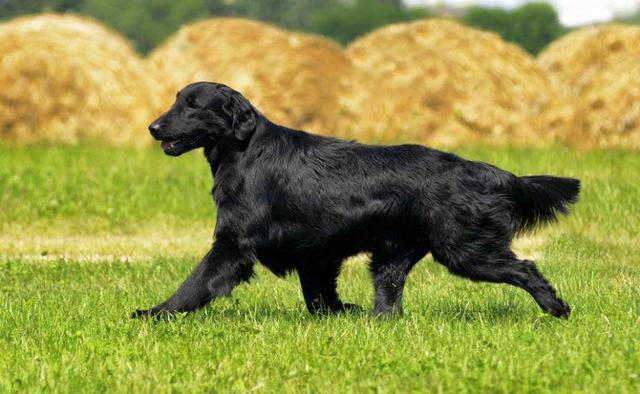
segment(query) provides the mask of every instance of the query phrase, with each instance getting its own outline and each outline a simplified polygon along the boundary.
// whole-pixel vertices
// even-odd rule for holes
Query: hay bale
[[[536,118],[553,96],[549,81],[530,56],[518,47],[503,41],[498,35],[465,27],[453,21],[431,19],[417,22],[389,25],[364,36],[348,46],[347,54],[357,68],[365,73],[372,91],[353,89],[349,101],[358,119],[355,128],[362,138],[386,141],[408,140],[446,145],[453,145],[482,139],[490,143],[539,143],[545,136],[536,129]]]
[[[116,33],[87,18],[70,15],[45,14],[36,16],[20,17],[0,25],[0,138],[23,144],[43,141],[73,143],[86,140],[97,140],[119,145],[128,144],[139,145],[148,141],[146,126],[153,115],[154,82],[127,41]]]
[[[576,93],[580,93],[585,89],[589,88],[592,78],[596,77],[603,69],[617,62],[621,58],[631,55],[640,56],[640,27],[636,26],[619,24],[607,24],[603,25],[587,27],[574,31],[551,43],[538,57],[537,62],[542,68],[550,73],[553,81],[562,84],[562,88],[568,88]]]
[[[292,127],[330,134],[334,132],[336,116],[339,111],[339,93],[350,67],[350,63],[338,45],[321,37],[305,34],[290,33],[264,23],[239,18],[218,18],[195,23],[184,27],[151,54],[147,62],[163,76],[164,86],[163,105],[168,106],[175,98],[175,92],[190,82],[205,80],[224,83],[240,91],[273,121]]]
[[[575,145],[589,147],[622,147],[640,149],[640,28],[636,26],[610,24],[580,29],[567,35],[553,43],[539,55],[538,62],[543,69],[547,70],[557,88],[562,94],[557,105],[551,107],[542,118],[560,141]]]

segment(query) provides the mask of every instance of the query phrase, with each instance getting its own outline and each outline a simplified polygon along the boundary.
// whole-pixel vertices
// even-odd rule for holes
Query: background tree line
[[[0,0],[0,19],[7,19],[17,15],[47,11],[65,12],[69,11],[92,16],[128,36],[141,52],[148,52],[184,24],[197,20],[215,16],[239,16],[271,22],[288,29],[318,33],[334,39],[344,44],[369,31],[386,24],[423,18],[439,14],[443,11],[407,7],[399,0],[179,0]],[[497,32],[505,39],[518,44],[531,53],[535,55],[549,43],[565,33],[567,29],[560,24],[556,10],[548,3],[532,2],[511,10],[474,6],[455,16],[468,25]],[[629,19],[633,22],[640,22],[640,15]]]

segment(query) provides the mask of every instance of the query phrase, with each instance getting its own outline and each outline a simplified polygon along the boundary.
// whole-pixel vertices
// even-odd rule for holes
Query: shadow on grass
[[[155,320],[159,322],[168,323],[187,320],[202,323],[209,321],[226,321],[233,324],[244,323],[260,324],[276,321],[281,322],[302,324],[335,320],[346,320],[355,321],[359,320],[389,322],[416,319],[428,321],[438,320],[454,322],[471,323],[490,323],[530,321],[541,315],[532,315],[530,308],[523,305],[512,303],[471,304],[466,303],[442,303],[419,310],[413,309],[402,314],[388,317],[375,317],[367,310],[351,310],[333,314],[323,314],[311,315],[304,307],[282,308],[263,306],[248,309],[237,306],[222,308],[211,305],[200,311],[180,314]]]
[[[357,319],[370,317],[367,311],[347,310],[336,313],[328,313],[312,315],[308,312],[304,306],[297,306],[289,308],[281,308],[262,305],[248,308],[240,306],[224,306],[212,304],[199,311],[189,313],[167,314],[163,314],[156,316],[146,316],[135,318],[141,320],[152,321],[156,323],[172,323],[186,321],[202,323],[209,321],[226,321],[230,323],[263,323],[273,321],[293,323],[319,322],[342,318]]]
[[[261,323],[273,321],[292,323],[306,323],[327,321],[335,319],[364,319],[369,317],[368,311],[347,310],[336,313],[310,314],[304,306],[298,306],[291,308],[282,308],[263,306],[249,309],[245,309],[236,307],[220,309],[213,305],[201,311],[188,316],[199,321],[214,320],[223,320],[236,323]]]
[[[499,303],[494,303],[481,304],[461,303],[442,303],[429,307],[425,314],[431,315],[435,318],[452,321],[459,321],[467,323],[478,322],[482,322],[495,323],[508,321],[513,322],[531,320],[532,316],[528,308],[523,305],[514,303]]]

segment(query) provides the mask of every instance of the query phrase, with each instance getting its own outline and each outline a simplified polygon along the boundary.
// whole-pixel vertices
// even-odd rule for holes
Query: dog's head
[[[177,94],[176,100],[172,107],[149,126],[149,130],[155,139],[161,141],[161,147],[167,155],[178,156],[193,149],[202,147],[209,148],[214,146],[227,137],[231,137],[241,141],[245,140],[252,135],[256,127],[259,114],[255,108],[238,92],[222,84],[203,82],[199,82],[188,85]]]

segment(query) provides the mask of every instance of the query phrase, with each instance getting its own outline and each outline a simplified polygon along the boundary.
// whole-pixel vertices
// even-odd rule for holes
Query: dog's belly
[[[258,260],[271,271],[278,276],[282,276],[302,265],[313,264],[323,264],[328,261],[341,260],[345,258],[358,253],[363,248],[355,243],[347,243],[325,238],[322,234],[318,234],[314,239],[301,237],[298,233],[296,237],[271,239],[272,242],[263,242],[256,247],[257,255]],[[353,239],[353,237],[346,236],[347,239]]]
[[[255,237],[252,242],[255,247],[258,260],[271,271],[278,276],[282,276],[302,265],[313,264],[324,264],[331,261],[338,261],[362,252],[374,252],[390,240],[406,237],[405,229],[414,228],[405,221],[401,223],[390,220],[383,224],[364,221],[348,223],[343,223],[326,227],[301,223],[273,223],[264,229],[261,236]]]
[[[296,268],[295,260],[288,258],[283,255],[273,254],[269,252],[258,253],[258,261],[263,265],[270,271],[277,276],[282,277],[295,270]]]
[[[278,276],[282,277],[301,266],[308,265],[323,265],[328,261],[342,260],[358,253],[351,250],[344,249],[340,250],[330,245],[327,249],[323,250],[314,249],[310,248],[305,250],[294,250],[282,248],[264,248],[257,253],[258,261],[273,273]]]

